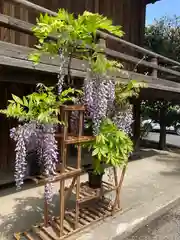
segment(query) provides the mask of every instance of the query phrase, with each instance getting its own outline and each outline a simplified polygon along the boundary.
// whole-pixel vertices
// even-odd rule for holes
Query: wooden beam
[[[20,69],[32,70],[37,71],[53,73],[55,74],[59,73],[59,58],[58,56],[52,59],[47,56],[42,57],[39,64],[35,65],[30,61],[28,59],[28,54],[33,51],[33,49],[26,47],[16,45],[0,41],[0,65],[4,67],[6,66],[16,67]],[[133,72],[123,71],[115,73],[117,80],[126,83],[131,79],[135,79],[138,81],[143,81],[147,83],[149,88],[157,89],[161,89],[166,91],[179,92],[180,94],[180,84],[176,82],[170,81],[164,79],[156,78],[149,76],[147,76]],[[84,78],[86,74],[83,70],[82,64],[87,64],[83,61],[78,59],[72,59],[71,69],[72,75],[75,76]]]
[[[57,13],[48,9],[45,8],[33,3],[26,0],[5,0],[16,4],[20,4],[28,8],[35,9],[33,10],[45,13],[49,13],[47,14],[52,15],[57,16]]]
[[[154,64],[144,60],[119,52],[107,48],[106,47],[105,52],[108,56],[118,58],[124,60],[124,61],[129,62],[140,65],[152,68],[158,70],[162,72],[168,73],[180,77],[180,72],[163,67],[156,64]],[[0,24],[5,27],[8,28],[22,32],[28,34],[33,35],[32,27],[34,26],[34,25],[24,21],[11,17],[6,15],[0,14]],[[51,39],[52,37],[55,41],[55,37],[50,36]]]
[[[0,13],[0,25],[7,28],[19,31],[20,32],[31,35],[33,35],[32,27],[34,26],[34,25],[16,18],[6,15]]]
[[[135,50],[144,54],[146,54],[156,58],[161,59],[166,62],[180,66],[180,63],[176,61],[170,59],[161,55],[148,50],[144,48],[134,44],[126,41],[118,37],[108,33],[103,32],[98,30],[97,32],[102,38],[107,39],[113,40],[122,44],[123,45],[127,46],[134,49]],[[35,11],[39,11],[45,13],[47,13],[54,16],[57,16],[57,13],[55,12],[40,6],[36,4],[30,2],[26,0],[6,0],[8,1],[19,4],[23,4],[22,5],[35,10]]]
[[[28,55],[33,52],[34,49],[17,45],[1,41],[0,42],[0,52],[1,60],[5,60],[6,61],[0,63],[7,66],[9,62],[11,66],[25,68],[42,71],[58,73],[59,71],[59,61],[60,61],[58,56],[53,57],[55,58],[50,58],[49,55],[41,57],[40,64],[39,64],[35,66],[32,62],[28,60]],[[168,87],[168,89],[175,88],[179,87],[179,86],[176,82],[170,81],[163,79],[158,78],[158,79],[150,77],[151,76],[145,76],[145,75],[132,72],[122,71],[124,72],[116,73],[116,77],[120,77],[120,80],[127,82],[129,78],[134,79],[138,79],[146,82],[154,87],[153,85],[157,84],[158,85],[163,85],[164,83],[164,87]],[[83,61],[78,59],[73,58],[72,63],[72,65],[73,75],[77,73],[79,77],[83,77],[86,75],[83,72],[82,64],[87,64]],[[122,54],[112,50],[106,49],[107,53],[111,53],[114,56],[124,57]],[[127,55],[125,57],[129,57],[133,59],[134,61],[138,59],[135,58]],[[23,65],[21,60],[25,60],[24,64]],[[78,74],[75,70],[79,70]],[[9,58],[4,58],[3,56],[5,56]],[[10,58],[13,58],[12,61]],[[46,65],[41,65],[41,64],[45,64]],[[18,59],[20,60],[18,63]],[[150,64],[152,63],[147,63]]]
[[[100,37],[104,39],[108,39],[113,40],[120,43],[125,46],[128,47],[132,48],[138,52],[143,53],[143,54],[151,56],[162,60],[165,62],[176,65],[180,66],[180,63],[178,62],[163,56],[159,54],[153,52],[137,45],[124,40],[117,36],[107,33],[103,32],[98,30],[97,32],[100,36]]]
[[[154,63],[153,63],[143,60],[140,59],[123,53],[119,52],[106,48],[105,51],[105,52],[108,56],[121,59],[127,62],[129,62],[140,65],[145,66],[149,68],[155,69],[161,71],[161,72],[165,72],[173,75],[180,76],[180,72],[176,71],[163,67],[160,66]]]

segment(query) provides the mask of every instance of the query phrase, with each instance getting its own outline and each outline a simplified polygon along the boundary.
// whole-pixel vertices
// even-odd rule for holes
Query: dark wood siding
[[[64,8],[71,12],[76,14],[81,13],[85,10],[93,12],[98,12],[112,19],[114,24],[121,25],[125,33],[125,39],[136,44],[141,45],[142,43],[144,30],[145,20],[145,0],[75,0],[65,0],[61,1],[57,0],[52,1],[42,0],[31,0],[31,2],[35,3],[52,10],[56,11],[60,8]],[[0,12],[20,19],[31,23],[35,23],[36,18],[39,14],[33,10],[28,9],[22,6],[11,4],[5,1],[1,1],[0,8]],[[35,42],[32,40],[33,38],[22,33],[18,33],[12,30],[2,29],[1,32],[1,39],[7,41],[21,45],[32,46]]]

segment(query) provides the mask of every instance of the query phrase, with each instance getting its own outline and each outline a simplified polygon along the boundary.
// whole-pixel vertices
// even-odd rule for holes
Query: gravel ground
[[[126,240],[179,240],[180,238],[180,206],[176,206],[178,207],[172,209],[164,215],[153,221],[151,223],[140,229],[134,234]]]

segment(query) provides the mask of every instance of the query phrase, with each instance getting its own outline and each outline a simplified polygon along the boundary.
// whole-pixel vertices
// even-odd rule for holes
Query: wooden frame
[[[21,236],[28,240],[36,240],[38,237],[43,240],[52,240],[63,239],[106,217],[113,214],[120,209],[120,192],[126,169],[126,167],[123,168],[119,181],[118,178],[117,169],[113,167],[114,179],[114,184],[106,182],[102,182],[102,187],[98,189],[94,189],[90,188],[88,182],[80,182],[80,174],[84,173],[84,171],[81,167],[81,145],[84,141],[83,130],[83,113],[85,109],[84,106],[79,105],[61,106],[61,119],[64,123],[63,132],[56,135],[57,138],[60,139],[61,144],[61,154],[60,173],[51,181],[48,179],[43,179],[44,183],[55,181],[60,183],[59,198],[59,206],[60,212],[58,217],[49,218],[48,203],[44,200],[44,223],[37,226],[33,226],[30,231],[22,233]],[[69,136],[68,131],[68,117],[70,112],[78,110],[79,114],[78,135],[73,137],[74,140],[68,141]],[[77,144],[77,155],[76,168],[73,168],[67,165],[67,144]],[[69,198],[73,193],[75,196],[75,207],[67,211],[65,203]],[[116,193],[114,202],[112,204],[109,199],[104,198],[106,194],[113,191]],[[71,177],[72,181],[68,188],[65,188],[65,180]],[[88,136],[85,141],[90,141],[95,137]],[[19,235],[15,233],[14,237],[18,240],[19,239]],[[72,174],[71,176],[65,169],[70,169]]]

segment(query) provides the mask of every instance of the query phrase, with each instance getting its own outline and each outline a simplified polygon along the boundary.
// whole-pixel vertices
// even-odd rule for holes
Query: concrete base
[[[172,207],[179,202],[180,192],[179,194],[180,178],[180,154],[172,152],[159,151],[151,149],[146,149],[141,152],[141,160],[133,161],[129,163],[122,190],[121,197],[121,203],[123,211],[117,214],[113,217],[109,218],[70,238],[71,239],[86,240],[97,239],[106,240],[121,239],[125,238],[152,219]],[[5,190],[0,192],[0,239],[4,239],[8,240],[12,239],[12,233],[14,232],[26,230],[31,227],[31,225],[41,221],[43,210],[43,187],[31,188],[31,186],[26,186],[27,189],[17,193],[14,188]],[[54,215],[58,215],[59,211],[58,193],[59,187],[59,182],[55,186],[55,192],[52,210]],[[87,180],[86,174],[81,180],[83,181]]]

